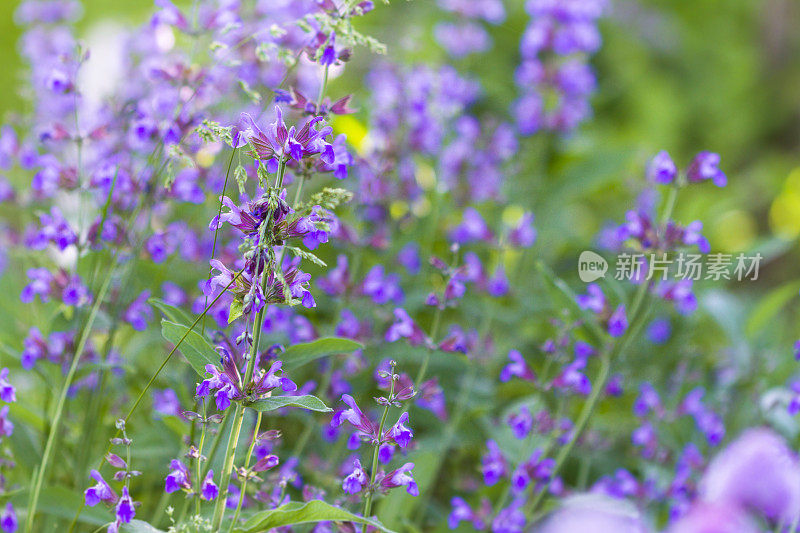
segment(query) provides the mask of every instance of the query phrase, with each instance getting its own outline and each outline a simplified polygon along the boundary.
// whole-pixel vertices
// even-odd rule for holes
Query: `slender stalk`
[[[101,304],[104,299],[110,285],[114,269],[111,267],[97,296],[83,329],[68,372],[60,393],[41,463],[34,482],[25,522],[25,531],[29,533],[33,530],[33,525],[42,485],[48,471],[56,436],[59,432],[67,394],[75,375],[79,361],[81,357]]]
[[[262,416],[262,412],[258,411],[253,433],[253,437],[249,446],[244,465],[245,470],[249,469],[250,462],[257,438],[260,427]],[[234,516],[229,528],[229,533],[231,532],[238,521],[243,502],[246,492],[249,476],[243,480],[237,505]]]
[[[362,513],[365,518],[370,516],[372,504],[372,498],[374,490],[374,484],[378,468],[378,459],[380,446],[384,428],[393,396],[395,382],[394,377],[394,368],[392,365],[392,374],[389,397],[389,400],[386,405],[379,425],[378,434],[378,442],[375,443],[374,448],[371,470],[369,488],[365,499],[364,508]]]
[[[220,530],[225,511],[225,507],[236,450],[244,415],[244,409],[240,401],[237,405],[234,417],[234,424],[231,431],[227,447],[220,485],[220,493],[216,505],[212,525],[214,531]],[[258,355],[260,340],[263,329],[263,323],[266,306],[263,306],[257,313],[252,332],[253,339],[244,377],[244,385],[250,383],[254,372],[255,362]],[[267,242],[266,230],[270,228],[270,222],[272,218],[271,210],[263,224],[257,252],[257,261],[260,260]],[[282,153],[276,183],[278,190],[282,187],[286,166],[286,162]],[[269,277],[266,270],[270,265],[265,265],[261,277],[262,292],[266,292],[266,285]],[[281,268],[279,258],[274,268]],[[260,266],[256,265],[256,273]]]
[[[201,432],[200,441],[198,447],[198,454],[196,464],[196,492],[195,496],[196,504],[196,514],[200,515],[200,492],[202,480],[202,455],[208,422],[206,419],[207,413],[205,398],[201,399],[203,406],[203,422]]]

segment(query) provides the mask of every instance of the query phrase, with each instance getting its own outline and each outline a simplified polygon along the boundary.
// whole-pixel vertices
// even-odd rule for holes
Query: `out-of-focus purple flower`
[[[608,324],[608,333],[613,337],[621,337],[627,331],[628,325],[627,317],[624,304],[620,304],[612,314],[609,319]]]
[[[398,304],[402,303],[404,295],[400,285],[400,277],[396,274],[386,274],[383,265],[377,264],[369,271],[364,279],[362,286],[362,291],[365,295],[370,296],[376,304],[383,304],[391,302]]]
[[[784,440],[769,429],[759,428],[746,431],[713,459],[700,483],[700,495],[705,501],[725,503],[758,512],[774,522],[792,523],[800,513],[800,465],[797,457],[787,446]]]
[[[150,290],[145,290],[129,305],[124,314],[124,318],[136,331],[143,331],[147,328],[147,324],[153,317],[153,311],[151,307],[147,302],[150,296]]]
[[[395,322],[389,327],[385,335],[386,342],[394,342],[402,338],[406,338],[413,347],[424,343],[427,338],[425,334],[419,326],[413,320],[403,308],[396,308],[394,311]]]
[[[0,372],[0,400],[11,403],[16,401],[16,391],[14,386],[8,381],[9,369],[4,367]]]
[[[0,528],[6,533],[13,533],[17,531],[18,527],[18,519],[14,508],[11,502],[8,502],[0,516]]]
[[[475,23],[468,22],[460,24],[446,23],[441,23],[436,26],[434,30],[434,34],[437,42],[454,58],[461,58],[474,53],[486,52],[490,45],[490,39],[488,34],[483,27]]]
[[[405,267],[409,274],[416,275],[419,271],[421,267],[421,260],[419,254],[419,245],[415,243],[409,243],[402,248],[398,253],[397,258],[398,263]]]
[[[663,184],[669,184],[674,182],[677,176],[678,171],[676,166],[666,151],[661,151],[652,158],[647,167],[647,178],[654,183]]]
[[[522,405],[518,411],[511,414],[508,419],[508,424],[517,439],[525,439],[529,434],[533,426],[533,416],[529,408],[525,405]]]
[[[712,180],[715,185],[719,187],[724,187],[727,183],[727,178],[724,172],[719,169],[720,157],[718,154],[706,151],[702,151],[696,155],[688,167],[686,175],[689,182],[699,182],[707,180]]]
[[[517,247],[526,248],[532,246],[536,239],[537,233],[533,225],[534,215],[527,211],[519,220],[515,227],[511,228],[508,235],[508,242],[512,245]]]
[[[742,509],[728,504],[714,504],[703,502],[697,502],[691,508],[688,513],[670,526],[666,533],[757,533],[761,531]]]
[[[481,470],[484,477],[484,481],[487,486],[491,486],[497,483],[507,473],[508,465],[506,460],[496,442],[490,439],[486,443],[487,451],[484,455],[481,462],[482,463]]]
[[[583,309],[589,310],[598,314],[604,311],[606,304],[606,299],[601,288],[595,283],[590,283],[587,287],[587,294],[578,295],[576,298],[576,303]]]
[[[671,324],[668,318],[657,318],[650,323],[647,330],[647,338],[654,344],[663,344],[667,342],[671,336],[672,330]]]
[[[500,374],[500,380],[504,382],[509,381],[511,377],[515,376],[528,381],[536,381],[536,374],[530,369],[521,353],[516,350],[510,350],[508,356],[508,357],[511,362],[505,366],[503,368]]]
[[[650,531],[633,506],[625,505],[618,500],[596,495],[577,495],[564,500],[561,507],[549,516],[539,531],[543,533],[606,533],[610,532],[619,533],[646,533]]]
[[[520,501],[515,501],[509,506],[500,510],[495,518],[492,522],[492,533],[521,533],[525,530],[526,518],[522,508],[524,502]]]
[[[452,229],[450,233],[450,239],[454,242],[461,244],[468,243],[474,241],[489,241],[493,238],[492,234],[483,218],[477,210],[471,207],[469,207],[464,210],[461,224]]]

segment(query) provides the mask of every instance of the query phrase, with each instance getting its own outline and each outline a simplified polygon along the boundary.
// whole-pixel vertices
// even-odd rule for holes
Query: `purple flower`
[[[587,294],[583,295],[578,295],[576,298],[576,303],[583,309],[589,310],[597,314],[602,313],[606,305],[606,300],[602,290],[596,283],[590,283],[587,287]]]
[[[189,472],[185,465],[178,459],[173,459],[170,463],[170,467],[171,471],[165,479],[165,493],[171,493],[182,489],[191,490],[191,484],[189,480]]]
[[[379,482],[382,489],[386,490],[403,486],[407,487],[406,492],[413,496],[419,496],[419,491],[418,487],[413,477],[411,471],[414,467],[414,463],[405,463],[405,464],[382,477]]]
[[[537,233],[533,225],[534,217],[532,213],[526,212],[520,219],[515,227],[510,230],[508,237],[509,243],[517,247],[526,248],[532,246],[536,239]]]
[[[620,304],[609,318],[608,325],[608,333],[613,337],[620,337],[625,334],[628,327],[628,323],[624,304]]]
[[[409,416],[408,412],[404,412],[393,426],[384,433],[383,439],[384,443],[393,440],[399,446],[402,448],[408,447],[413,436],[413,432],[405,424],[409,421]]]
[[[356,494],[365,488],[369,484],[369,479],[359,460],[355,458],[354,462],[353,469],[349,475],[344,478],[342,486],[346,494]]]
[[[800,465],[796,456],[787,446],[782,438],[770,430],[759,428],[746,431],[713,459],[700,483],[700,494],[705,501],[729,504],[761,513],[767,518],[775,522],[792,523],[800,513]]]
[[[122,523],[130,523],[135,515],[135,505],[129,494],[127,485],[122,490],[122,495],[119,500],[116,507],[115,513],[118,521]]]
[[[201,488],[201,498],[207,501],[211,501],[215,499],[218,495],[219,491],[217,486],[213,480],[213,470],[209,470],[202,483]]]
[[[8,380],[9,368],[3,368],[0,371],[0,400],[7,402],[16,402],[16,392],[15,388]]]
[[[461,224],[452,229],[450,233],[450,239],[454,242],[461,244],[468,243],[474,241],[491,241],[493,236],[481,215],[473,207],[469,207],[464,210]]]
[[[6,533],[13,533],[17,530],[18,526],[18,522],[15,510],[11,502],[8,502],[5,508],[0,516],[0,528]]]
[[[660,184],[669,184],[674,182],[677,176],[678,171],[676,166],[666,151],[662,151],[657,154],[653,158],[648,165],[647,170],[647,176],[650,181]]]
[[[667,533],[757,533],[761,531],[744,511],[735,506],[724,504],[714,504],[703,502],[697,502],[691,508],[688,513],[679,520],[671,525]]]
[[[576,495],[563,501],[561,507],[550,516],[539,531],[543,533],[604,533],[608,532],[621,533],[649,533],[648,529],[633,507],[625,505],[620,505],[619,500],[614,500],[596,495]]]
[[[397,258],[397,262],[406,268],[409,274],[416,275],[419,271],[421,267],[421,261],[419,253],[419,245],[415,243],[409,243],[402,248],[398,253]]]
[[[326,126],[317,131],[315,127],[318,122],[322,121],[322,117],[315,117],[310,119],[297,131],[294,126],[287,129],[280,107],[275,106],[276,119],[265,132],[259,129],[250,115],[243,113],[239,122],[233,131],[235,143],[239,146],[243,145],[242,141],[250,143],[253,148],[252,155],[262,161],[267,161],[271,172],[276,171],[281,159],[287,160],[290,158],[296,162],[319,154],[321,160],[330,165],[334,163],[335,157],[333,146],[324,139],[332,133],[332,127]]]
[[[718,154],[706,151],[697,154],[690,164],[687,170],[687,179],[691,182],[698,182],[711,179],[717,187],[724,187],[727,183],[727,176],[719,169],[720,157]]]
[[[460,24],[444,23],[439,23],[434,29],[434,34],[437,42],[454,58],[461,58],[473,53],[485,52],[490,47],[490,39],[488,34],[481,25],[473,23],[464,23]]]
[[[647,337],[651,343],[659,345],[667,342],[671,336],[672,330],[671,324],[668,318],[659,318],[652,321],[648,327],[647,332]]]
[[[385,274],[383,265],[378,264],[371,268],[364,279],[362,286],[362,291],[365,295],[370,296],[376,304],[383,304],[391,302],[398,304],[402,303],[404,297],[402,289],[400,287],[400,277],[396,274]]]
[[[145,290],[129,305],[124,314],[124,318],[136,331],[143,331],[147,328],[147,324],[153,317],[153,310],[147,302],[150,296],[150,290]]]
[[[425,334],[417,324],[413,320],[403,308],[396,308],[394,311],[395,322],[390,326],[385,335],[386,342],[394,342],[405,337],[412,346],[416,346],[425,342],[427,338]]]
[[[347,394],[343,394],[342,401],[350,408],[345,410],[337,412],[332,419],[331,425],[337,427],[346,421],[356,428],[360,434],[371,438],[376,436],[378,430],[371,421],[360,409],[353,398]]]
[[[484,481],[487,486],[491,486],[497,483],[502,477],[506,475],[508,466],[506,461],[496,442],[490,439],[486,442],[487,452],[483,457],[481,462],[482,464],[481,470],[484,477]]]
[[[509,350],[508,357],[511,362],[505,366],[503,368],[500,374],[500,380],[503,382],[507,382],[513,377],[518,377],[527,381],[536,382],[536,374],[530,369],[521,353],[516,350]]]
[[[101,501],[111,505],[117,501],[117,496],[101,475],[97,470],[91,470],[90,476],[98,482],[95,485],[85,490],[85,501],[86,505],[91,507],[96,505]]]
[[[525,439],[529,434],[533,426],[533,416],[529,408],[525,405],[520,407],[519,411],[511,414],[508,419],[508,424],[517,439]]]

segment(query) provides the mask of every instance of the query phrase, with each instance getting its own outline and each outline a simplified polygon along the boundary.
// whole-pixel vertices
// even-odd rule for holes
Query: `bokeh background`
[[[707,184],[681,194],[675,218],[684,223],[700,218],[714,251],[763,255],[759,281],[701,283],[698,291],[702,312],[680,322],[669,344],[628,362],[642,378],[664,373],[664,365],[652,369],[653,358],[672,353],[676,368],[681,357],[706,358],[709,372],[719,373],[717,362],[734,354],[740,374],[751,375],[750,381],[738,379],[736,387],[760,392],[783,384],[797,370],[790,347],[800,334],[797,300],[800,283],[800,105],[800,2],[793,0],[617,0],[601,24],[604,44],[593,60],[600,87],[593,99],[595,117],[568,138],[537,136],[524,140],[520,169],[511,186],[514,208],[533,210],[540,237],[536,250],[539,258],[577,289],[581,288],[575,268],[580,251],[592,247],[601,228],[611,220],[621,221],[645,183],[642,177],[647,160],[659,150],[667,150],[682,168],[698,150],[718,152],[730,184],[722,190]],[[433,25],[449,15],[441,11],[434,0],[393,0],[357,22],[363,31],[387,43],[394,59],[435,64],[452,61],[433,38]],[[461,72],[479,78],[488,96],[480,104],[510,118],[511,103],[518,94],[512,76],[519,59],[518,43],[528,21],[521,0],[509,0],[507,22],[488,28],[494,43],[490,53],[453,62]],[[77,26],[95,55],[101,54],[110,67],[94,69],[99,86],[113,76],[115,29],[146,23],[153,4],[145,0],[84,0],[84,15]],[[28,107],[26,95],[17,92],[25,73],[16,49],[20,31],[12,19],[18,0],[1,0],[0,11],[0,123],[14,123],[16,114]],[[13,320],[0,322],[0,340],[7,341],[31,322],[30,309],[17,303],[22,273],[10,272],[0,280],[0,305]],[[369,64],[365,50],[348,68],[345,77],[333,81],[336,93],[353,92],[357,102],[367,100],[362,80]],[[357,142],[367,115],[363,111],[334,126]],[[784,415],[778,422],[789,434],[798,435],[798,426]],[[742,408],[742,427],[750,423],[757,401]],[[530,275],[530,299],[547,298]],[[615,413],[600,413],[607,424],[626,425]],[[29,176],[9,176],[19,187]],[[534,324],[522,335],[536,339]],[[742,428],[729,427],[730,435]]]

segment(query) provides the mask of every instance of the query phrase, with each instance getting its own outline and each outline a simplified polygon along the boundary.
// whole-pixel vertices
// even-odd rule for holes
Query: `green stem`
[[[379,441],[375,443],[374,448],[369,485],[365,500],[364,509],[362,514],[367,519],[370,515],[372,503],[372,498],[374,491],[374,484],[378,468],[378,459],[380,446],[384,428],[393,396],[395,381],[392,375],[391,382],[389,396],[379,425],[377,437]],[[390,368],[393,375],[394,372],[394,365]]]
[[[232,469],[235,457],[236,447],[241,429],[244,416],[244,409],[243,404],[237,401],[235,411],[234,420],[227,446],[220,485],[220,490],[215,507],[212,525],[212,531],[220,531],[227,499]]]
[[[258,410],[256,420],[253,432],[253,436],[247,453],[244,467],[246,471],[249,468],[250,462],[261,423],[262,416],[262,412]],[[229,528],[229,533],[231,532],[238,521],[243,502],[246,492],[249,476],[243,480],[237,505],[234,516]]]
[[[196,468],[197,482],[195,491],[196,509],[196,514],[200,515],[200,496],[202,480],[202,455],[208,422],[206,418],[207,416],[207,410],[205,401],[205,397],[201,399],[203,406],[203,421],[197,455]]]
[[[106,278],[99,292],[83,329],[64,383],[62,387],[43,455],[33,486],[31,498],[26,517],[25,531],[29,533],[33,530],[33,525],[41,488],[48,470],[53,450],[53,446],[56,437],[59,432],[67,394],[75,375],[79,361],[81,357],[101,304],[104,299],[110,285],[114,270],[110,268]]]

